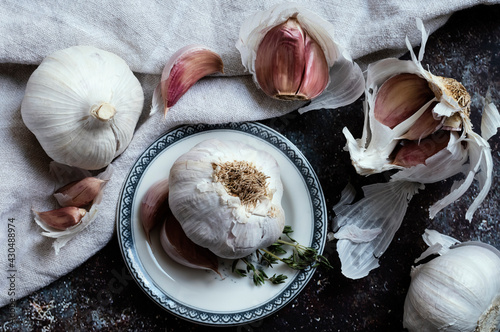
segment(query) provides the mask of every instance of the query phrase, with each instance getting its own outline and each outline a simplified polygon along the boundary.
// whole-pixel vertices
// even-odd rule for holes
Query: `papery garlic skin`
[[[332,24],[309,10],[295,3],[283,3],[253,14],[244,21],[241,27],[236,47],[240,52],[242,63],[246,70],[253,75],[255,83],[268,95],[282,99],[288,99],[307,100],[313,98],[311,104],[301,108],[300,112],[323,108],[335,108],[347,105],[353,102],[363,93],[364,85],[364,78],[358,65],[353,63],[350,57],[335,40],[334,28]],[[285,61],[288,68],[271,68],[264,79],[257,76],[267,74],[259,72],[258,56],[266,55],[266,61],[275,62],[271,67],[281,63],[272,60],[272,55],[280,56],[288,52],[291,57],[294,48],[298,60]],[[266,46],[264,50],[260,48],[268,33],[276,34],[275,30],[281,26],[285,28],[280,32],[284,38],[282,46],[277,35],[272,38],[277,41]],[[308,72],[299,82],[289,85],[282,82],[291,80],[281,76],[288,76],[287,72],[292,72],[294,77],[301,76],[303,71]],[[295,98],[293,92],[288,90],[292,86],[296,87],[297,91]],[[279,87],[287,86],[282,97]],[[293,67],[300,62],[304,62],[299,69]],[[327,70],[329,74],[323,74],[323,70]],[[326,84],[317,84],[326,80]],[[268,82],[264,87],[261,82]],[[287,52],[283,47],[290,48]],[[319,89],[318,85],[325,86]],[[321,64],[326,61],[325,66]],[[292,46],[293,41],[296,45]]]
[[[136,124],[142,111],[144,97],[142,88],[139,82],[123,59],[112,53],[90,46],[76,46],[57,51],[46,57],[33,73],[28,81],[21,109],[22,118],[27,127],[34,133],[44,150],[54,161],[88,170],[97,170],[106,166],[125,150],[132,138]]]
[[[209,249],[219,257],[232,259],[244,257],[252,253],[257,249],[269,246],[278,239],[284,227],[285,218],[281,203],[283,192],[279,166],[273,156],[264,151],[260,151],[248,145],[235,141],[220,141],[216,139],[211,139],[200,143],[177,159],[170,170],[169,181],[169,205],[172,212],[179,222],[187,235],[192,241],[201,246]],[[254,170],[264,174],[268,177],[261,183],[268,188],[253,203],[248,203],[228,191],[222,181],[217,176],[220,165],[244,162]]]
[[[428,36],[421,21],[417,20],[418,26],[422,33],[422,42],[418,59],[407,40],[412,60],[385,59],[368,66],[366,84],[365,120],[362,137],[356,140],[346,127],[343,131],[352,162],[358,173],[362,175],[368,175],[391,170],[400,170],[390,177],[393,182],[402,180],[423,183],[432,183],[446,179],[461,172],[466,176],[466,180],[452,193],[431,207],[429,216],[433,217],[437,212],[461,196],[472,183],[475,177],[480,178],[480,192],[465,216],[470,221],[474,212],[483,200],[491,185],[492,161],[489,145],[485,139],[474,132],[469,118],[471,99],[463,85],[453,79],[436,76],[424,69],[421,63],[423,57],[425,45]],[[415,109],[397,121],[395,115],[387,114],[394,122],[383,120],[377,116],[377,109],[384,111],[384,104],[391,105],[393,99],[381,100],[390,92],[384,91],[384,84],[401,77],[411,75],[417,80],[427,82],[427,86],[422,86],[420,91],[411,92],[425,96],[417,104]],[[393,161],[399,145],[412,136],[413,142],[420,144],[432,144],[431,149],[439,145],[439,142],[425,139],[438,132],[450,136],[447,146],[442,146],[426,159],[414,164],[404,165]],[[485,105],[485,117],[498,115],[498,109]],[[405,107],[413,107],[411,98],[407,104],[403,104],[401,113],[405,113]],[[431,108],[432,118],[428,117]],[[400,94],[406,93],[403,89]],[[421,121],[423,115],[426,119]]]
[[[410,331],[454,331],[458,332],[479,331],[498,331],[500,327],[500,253],[496,248],[480,242],[465,242],[445,250],[441,249],[438,243],[434,243],[436,253],[442,251],[441,256],[435,258],[426,263],[412,268],[411,276],[412,280],[405,300],[404,309],[403,325]]]
[[[438,77],[425,70],[421,64],[428,35],[421,20],[417,20],[417,25],[422,33],[422,44],[417,58],[407,40],[412,60],[385,59],[369,65],[367,73],[364,109],[365,115],[362,137],[356,140],[347,128],[343,129],[352,163],[358,174],[367,176],[388,171],[389,182],[363,186],[364,197],[354,203],[355,190],[349,185],[345,188],[340,201],[334,208],[336,215],[333,222],[334,237],[338,239],[337,248],[342,267],[342,272],[347,278],[358,279],[364,277],[373,269],[379,266],[378,260],[388,247],[403,220],[410,200],[425,184],[438,182],[463,173],[463,178],[453,184],[450,193],[429,207],[429,215],[432,219],[437,213],[461,197],[476,180],[480,190],[464,216],[468,220],[472,220],[473,215],[485,198],[492,184],[493,162],[489,145],[487,141],[500,125],[500,115],[496,107],[486,99],[483,111],[483,137],[474,132],[469,118],[470,108],[470,96],[460,83],[452,79]],[[365,236],[377,233],[375,237]]]

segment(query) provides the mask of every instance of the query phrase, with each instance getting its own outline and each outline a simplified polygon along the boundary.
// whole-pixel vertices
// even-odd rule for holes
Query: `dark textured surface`
[[[381,266],[361,280],[348,280],[340,272],[340,264],[335,249],[335,242],[329,243],[325,253],[335,267],[334,271],[317,270],[311,281],[299,296],[276,314],[255,323],[225,329],[240,331],[402,331],[403,303],[410,280],[409,273],[413,261],[426,248],[420,236],[426,228],[432,228],[461,240],[480,240],[500,248],[500,233],[499,210],[500,192],[497,185],[500,174],[500,138],[498,134],[490,140],[495,168],[492,189],[470,223],[464,219],[465,212],[477,190],[475,185],[462,198],[441,212],[432,221],[428,217],[428,207],[437,200],[447,194],[452,182],[446,181],[429,185],[412,199],[403,223],[390,246],[380,261]],[[42,290],[16,302],[15,310],[19,318],[14,325],[3,325],[9,318],[8,308],[0,309],[0,331],[209,331],[217,328],[199,326],[175,317],[161,309],[148,298],[131,278],[124,264],[116,237],[106,247],[80,267]],[[472,120],[477,132],[480,127],[481,98],[489,88],[496,106],[500,104],[500,5],[477,7],[455,14],[446,25],[431,36],[428,42],[423,63],[436,75],[452,77],[463,83],[472,97]],[[332,207],[339,199],[341,191],[349,180],[358,188],[362,185],[383,180],[384,176],[359,177],[350,164],[348,153],[341,150],[346,141],[340,130],[347,125],[356,138],[360,136],[363,121],[362,100],[336,111],[324,110],[299,115],[295,112],[282,117],[261,122],[283,134],[302,151],[317,173],[324,191],[331,225],[333,217]]]

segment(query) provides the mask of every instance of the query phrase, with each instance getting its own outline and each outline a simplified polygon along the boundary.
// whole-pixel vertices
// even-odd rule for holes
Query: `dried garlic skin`
[[[439,252],[428,252],[441,255],[425,263],[412,268],[411,275],[412,280],[405,300],[403,322],[404,327],[411,331],[445,331],[450,332],[499,331],[500,325],[500,253],[496,248],[481,242],[472,241],[449,247],[442,243],[434,243],[440,248]],[[426,230],[427,236],[430,231]],[[432,250],[432,246],[427,250]]]
[[[200,143],[177,159],[170,170],[169,181],[169,205],[172,212],[190,239],[199,246],[207,248],[220,257],[231,259],[245,257],[259,248],[267,247],[278,239],[284,227],[285,218],[281,203],[283,192],[279,166],[275,159],[268,153],[236,141],[221,141],[214,138]]]
[[[392,58],[384,59],[369,65],[367,71],[364,108],[365,115],[362,136],[357,140],[347,128],[342,129],[347,141],[346,147],[357,173],[365,176],[388,171],[389,181],[363,186],[364,197],[354,202],[356,193],[352,185],[347,185],[338,204],[334,207],[335,217],[333,221],[334,238],[338,238],[337,249],[342,267],[342,272],[347,278],[356,279],[363,278],[379,265],[378,260],[388,247],[405,216],[409,202],[416,193],[425,188],[425,184],[439,182],[461,173],[463,177],[454,183],[449,193],[429,207],[430,218],[465,194],[475,180],[478,184],[479,190],[464,217],[470,221],[474,213],[485,199],[492,184],[493,160],[488,140],[500,126],[500,112],[486,97],[481,128],[482,136],[475,133],[469,118],[470,108],[470,96],[462,85],[454,79],[438,77],[425,70],[421,63],[428,35],[421,20],[417,19],[417,27],[422,33],[422,44],[417,58],[410,43],[406,40],[411,57],[408,61]]]
[[[34,133],[45,152],[56,162],[89,170],[96,170],[107,166],[112,160],[123,152],[130,142],[143,107],[144,94],[139,82],[123,59],[112,53],[90,46],[75,46],[57,51],[46,57],[29,78],[21,108],[22,118],[27,127]]]

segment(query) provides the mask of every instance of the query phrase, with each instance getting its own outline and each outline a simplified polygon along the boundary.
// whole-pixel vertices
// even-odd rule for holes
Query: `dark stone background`
[[[452,180],[430,185],[413,197],[402,225],[389,248],[380,260],[380,267],[361,280],[349,280],[340,273],[340,265],[334,242],[328,243],[325,253],[335,268],[332,272],[319,268],[310,282],[298,297],[274,315],[248,325],[225,328],[229,331],[294,331],[298,330],[339,331],[402,331],[403,304],[410,280],[409,273],[413,262],[426,247],[420,237],[426,228],[434,229],[463,241],[480,240],[500,248],[500,229],[498,204],[500,195],[497,185],[500,174],[500,134],[490,140],[495,167],[493,185],[487,198],[476,213],[471,223],[464,219],[465,212],[478,190],[474,185],[462,198],[441,212],[432,221],[428,217],[428,207],[449,192]],[[21,317],[12,325],[3,325],[9,318],[8,306],[0,309],[0,331],[209,331],[218,329],[197,325],[180,319],[163,310],[150,300],[131,278],[124,263],[116,236],[107,246],[77,269],[45,288],[16,302],[16,307]],[[483,97],[490,88],[493,102],[500,107],[500,5],[476,7],[454,14],[447,24],[429,37],[423,62],[433,74],[455,78],[463,84],[472,96],[472,122],[479,133]],[[357,175],[351,165],[348,153],[342,150],[346,140],[340,131],[346,125],[356,137],[360,137],[363,122],[362,99],[339,110],[326,110],[311,112],[301,115],[295,112],[282,117],[261,122],[283,134],[302,151],[317,173],[323,188],[329,214],[329,228],[334,215],[331,207],[338,201],[342,190],[349,180],[359,189],[362,185],[385,180],[383,175],[364,178]]]

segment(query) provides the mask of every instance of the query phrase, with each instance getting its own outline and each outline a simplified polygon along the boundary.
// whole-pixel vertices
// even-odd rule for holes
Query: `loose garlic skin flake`
[[[500,327],[500,253],[496,248],[481,242],[471,241],[448,247],[443,243],[431,243],[427,240],[432,237],[439,239],[438,232],[431,230],[427,230],[423,237],[430,246],[427,253],[441,255],[425,263],[412,268],[411,275],[412,280],[405,300],[404,309],[403,325],[411,332],[416,331],[442,331],[453,332],[498,331]]]
[[[96,170],[105,167],[116,157],[122,153],[131,141],[136,125],[143,108],[144,94],[139,82],[123,59],[112,53],[89,46],[76,46],[57,51],[46,57],[33,73],[28,81],[21,109],[22,118],[27,127],[34,133],[45,152],[56,162],[89,170]]]
[[[266,152],[257,150],[250,146],[236,141],[221,141],[212,139],[200,143],[177,159],[170,170],[169,181],[169,207],[181,225],[188,238],[200,246],[207,248],[220,257],[231,259],[244,257],[252,253],[257,249],[269,246],[279,238],[284,227],[285,218],[281,203],[283,192],[279,166],[273,157]]]

